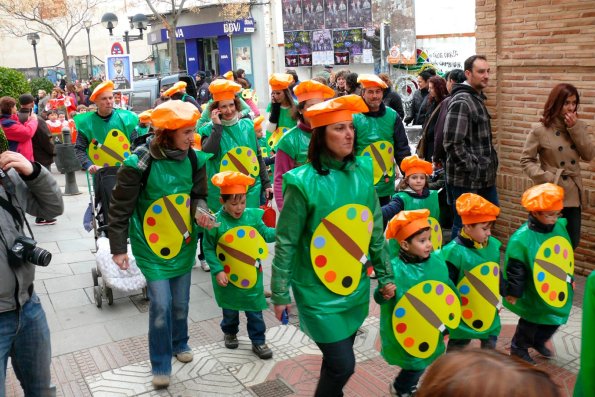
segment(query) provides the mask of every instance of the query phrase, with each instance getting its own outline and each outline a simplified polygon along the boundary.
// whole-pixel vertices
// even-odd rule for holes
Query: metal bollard
[[[63,142],[56,144],[56,153],[55,164],[59,171],[65,174],[65,184],[64,195],[76,195],[81,193],[76,182],[75,171],[80,170],[81,166],[75,155],[74,149],[74,145],[71,144],[70,132],[69,128],[65,127],[62,129]]]

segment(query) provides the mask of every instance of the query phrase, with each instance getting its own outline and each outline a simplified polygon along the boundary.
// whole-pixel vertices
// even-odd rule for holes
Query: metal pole
[[[92,79],[93,75],[93,64],[91,47],[90,36],[90,28],[86,28],[87,33],[88,37],[88,42],[89,58],[89,62],[90,72],[89,74]]]
[[[124,37],[126,45],[126,53],[129,54],[130,54],[129,43],[129,38],[128,31],[125,31],[124,33]]]
[[[37,77],[40,77],[38,62],[37,54],[36,49],[36,45],[37,45],[36,41],[33,41],[32,46],[33,44],[34,55],[35,59],[36,71]]]

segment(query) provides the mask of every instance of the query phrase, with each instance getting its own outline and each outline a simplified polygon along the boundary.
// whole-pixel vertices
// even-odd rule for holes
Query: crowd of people
[[[110,205],[108,235],[114,263],[123,271],[131,265],[126,243],[128,238],[137,264],[147,280],[149,300],[149,353],[155,388],[169,386],[172,356],[184,364],[193,360],[193,350],[188,344],[188,312],[191,271],[195,263],[211,273],[216,302],[222,308],[221,335],[227,349],[238,349],[239,312],[245,312],[253,352],[261,359],[270,359],[274,352],[266,343],[266,327],[262,314],[269,296],[276,318],[286,323],[295,299],[302,331],[315,342],[323,356],[315,397],[339,396],[355,369],[354,340],[368,314],[371,282],[375,278],[374,300],[381,306],[380,331],[383,358],[401,370],[388,386],[391,396],[440,396],[477,395],[452,369],[455,362],[478,375],[524,373],[522,380],[492,384],[494,395],[509,395],[522,382],[547,391],[546,396],[560,395],[550,376],[535,368],[531,348],[547,359],[554,356],[547,343],[559,327],[567,321],[573,301],[574,251],[580,241],[580,214],[584,205],[579,162],[595,158],[595,139],[590,126],[578,118],[579,92],[570,84],[555,85],[547,99],[541,120],[530,129],[519,165],[536,184],[523,193],[520,204],[527,210],[527,221],[509,237],[503,264],[500,259],[502,244],[490,234],[500,212],[496,180],[498,161],[484,91],[488,86],[490,69],[486,57],[475,55],[465,61],[464,70],[454,69],[443,78],[430,68],[421,71],[411,111],[405,118],[402,101],[387,75],[358,74],[327,68],[325,74],[302,82],[294,71],[271,74],[267,117],[261,116],[244,71],[231,71],[206,82],[206,73],[197,73],[198,98],[187,95],[184,81],[163,90],[154,108],[139,115],[115,105],[114,82],[104,81],[87,96],[96,109],[72,116],[76,132],[75,151],[83,169],[94,175],[105,167],[119,167]],[[16,100],[0,97],[1,124],[11,149],[0,155],[0,167],[13,166],[11,174],[40,207],[21,207],[48,223],[62,211],[55,196],[51,206],[42,203],[55,188],[47,170],[42,170],[31,142],[44,118],[30,113],[17,118]],[[511,344],[511,358],[495,353],[501,327],[499,313],[502,304],[521,317]],[[30,284],[18,282],[0,303],[6,313],[35,298],[33,291],[22,290],[32,283],[32,273],[26,273]],[[58,91],[41,107],[50,108],[45,135],[49,139],[55,123],[51,104],[60,103],[76,112],[80,106],[76,88],[63,95]],[[263,261],[268,255],[267,243],[275,243],[270,291],[264,291]],[[422,125],[422,137],[415,154],[411,154],[405,123]],[[263,220],[263,207],[274,198],[279,215],[276,227]],[[29,94],[18,98],[22,109],[30,109],[34,102]],[[483,351],[463,350],[476,338]],[[26,377],[12,361],[20,381],[27,382]],[[46,365],[42,354],[36,364]]]

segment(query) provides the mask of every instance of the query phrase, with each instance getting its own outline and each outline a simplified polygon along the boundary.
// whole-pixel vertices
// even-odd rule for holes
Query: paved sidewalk
[[[53,260],[48,268],[38,268],[35,286],[47,314],[52,338],[52,378],[59,396],[258,396],[266,397],[311,396],[316,385],[322,357],[315,344],[298,329],[297,318],[292,316],[288,326],[279,325],[271,310],[265,312],[267,327],[267,342],[274,352],[273,360],[260,360],[251,352],[243,315],[238,350],[224,348],[219,323],[222,314],[214,301],[210,275],[199,269],[193,269],[191,290],[189,322],[190,342],[195,354],[193,362],[184,365],[174,360],[171,386],[166,390],[154,391],[152,387],[147,343],[148,307],[141,294],[123,296],[114,291],[114,304],[110,307],[105,300],[101,310],[94,305],[91,270],[95,265],[93,236],[82,228],[82,215],[89,200],[84,173],[78,172],[77,179],[82,195],[65,197],[65,214],[52,226],[31,226],[40,245],[53,253]],[[357,363],[356,372],[346,387],[346,396],[387,396],[389,383],[398,372],[398,368],[387,365],[379,354],[379,307],[371,301],[369,316],[358,334],[355,345]],[[550,372],[561,387],[564,396],[571,396],[579,366],[583,278],[577,280],[577,293],[569,322],[558,331],[553,339],[554,360],[537,359],[538,366]],[[498,350],[508,352],[518,317],[504,310],[502,316],[503,327],[498,344]],[[9,364],[6,387],[8,396],[22,396],[22,390]],[[270,280],[270,260],[265,263],[265,286]],[[53,173],[63,186],[65,176]]]

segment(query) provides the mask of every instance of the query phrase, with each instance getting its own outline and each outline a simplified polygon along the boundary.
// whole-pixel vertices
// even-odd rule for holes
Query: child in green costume
[[[244,311],[248,322],[247,328],[254,352],[260,359],[268,359],[272,357],[272,351],[265,343],[265,335],[266,327],[263,319],[262,310],[267,308],[263,285],[262,261],[268,254],[266,243],[275,241],[275,229],[265,226],[262,220],[263,210],[255,208],[246,208],[246,195],[247,187],[255,182],[253,178],[236,171],[224,171],[213,176],[212,183],[221,189],[220,200],[223,206],[216,216],[216,221],[220,225],[207,232],[203,245],[206,258],[210,266],[216,302],[223,310],[223,318],[221,322],[225,346],[230,349],[236,349],[239,345],[237,337],[239,322],[239,311]]]
[[[501,243],[491,235],[491,228],[501,209],[482,197],[472,193],[465,193],[456,200],[456,209],[463,222],[463,227],[458,235],[439,252],[446,262],[451,280],[456,286],[461,297],[462,318],[459,327],[450,333],[448,348],[449,352],[462,349],[470,343],[471,339],[480,339],[482,348],[495,349],[498,336],[501,328],[499,314],[501,306],[500,299],[500,249]]]
[[[572,247],[566,227],[566,220],[559,217],[563,208],[564,191],[560,186],[548,183],[529,188],[522,196],[521,203],[529,212],[529,219],[511,237],[507,247],[504,268],[504,275],[507,282],[507,291],[504,306],[521,317],[511,344],[511,354],[535,365],[535,362],[527,350],[532,347],[544,357],[551,358],[553,354],[546,344],[560,326],[566,323],[572,306],[573,294],[574,256]]]
[[[421,209],[410,211],[402,211],[389,222],[386,233],[387,239],[396,239],[401,247],[397,252],[391,251],[391,261],[396,289],[395,297],[389,300],[377,289],[374,295],[375,300],[381,305],[380,330],[382,345],[382,355],[389,364],[401,366],[401,371],[390,386],[390,396],[410,396],[414,394],[419,380],[427,367],[445,351],[443,332],[446,328],[455,330],[460,323],[461,309],[455,288],[449,278],[447,266],[442,258],[433,251],[430,235],[429,210]]]

